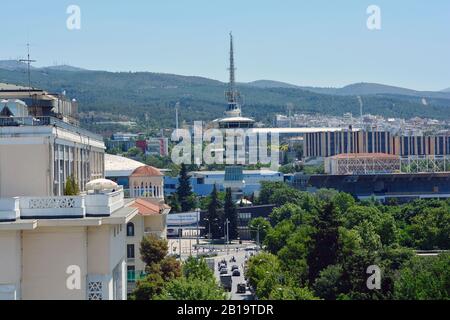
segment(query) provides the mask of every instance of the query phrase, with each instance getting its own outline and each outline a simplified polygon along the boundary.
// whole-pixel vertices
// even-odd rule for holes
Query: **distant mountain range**
[[[0,60],[0,69],[3,69],[12,71],[16,71],[27,70],[28,66],[26,63],[15,60]],[[43,67],[38,68],[31,66],[30,65],[30,69],[35,70],[50,70],[71,71],[75,72],[80,71],[88,71],[88,70],[63,64],[64,65],[59,65]]]
[[[222,115],[226,105],[224,95],[226,83],[202,77],[146,72],[112,72],[87,70],[66,65],[31,69],[31,77],[33,86],[55,92],[66,91],[69,96],[79,101],[80,110],[86,117],[84,125],[90,126],[86,119],[94,120],[100,117],[109,118],[133,119],[142,124],[146,118],[146,125],[157,127],[170,127],[174,125],[175,111],[175,103],[180,102],[180,119],[190,123],[195,120],[209,121]],[[278,113],[286,114],[287,104],[292,105],[293,112],[302,113],[317,113],[339,115],[348,112],[359,114],[360,105],[357,96],[361,96],[364,113],[378,114],[390,117],[399,117],[408,118],[416,116],[443,119],[450,119],[450,89],[437,92],[425,92],[373,83],[360,83],[338,88],[303,87],[281,82],[268,80],[260,80],[248,83],[239,83],[238,86],[244,98],[244,115],[253,117],[257,120],[271,125],[274,115]],[[22,85],[27,85],[27,65],[13,60],[0,61],[0,82],[12,83]],[[94,127],[91,129],[100,131],[103,129]]]
[[[417,91],[415,90],[375,83],[359,83],[351,84],[341,88],[332,88],[314,87],[298,86],[287,83],[269,80],[259,80],[251,82],[245,84],[261,88],[294,88],[306,90],[322,94],[341,95],[361,96],[370,95],[398,95],[428,98],[437,98],[450,99],[450,88],[439,91]]]

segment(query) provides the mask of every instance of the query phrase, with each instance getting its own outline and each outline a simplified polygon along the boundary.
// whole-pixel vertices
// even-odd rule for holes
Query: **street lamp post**
[[[180,217],[179,222],[179,228],[178,232],[179,236],[179,257],[180,261],[182,260],[181,256],[182,252],[181,247],[182,228],[182,222],[181,215],[178,217]]]
[[[196,241],[197,247],[197,251],[198,253],[199,237],[199,228],[200,212],[200,208],[198,208],[196,209],[197,217],[197,234]]]
[[[228,218],[227,218],[224,224],[224,237],[226,242],[226,246],[227,254],[229,254],[229,245],[228,247],[229,243],[229,224],[230,222]]]
[[[259,248],[260,246],[261,248],[260,243],[260,230],[261,226],[259,225],[255,228],[250,228],[253,230],[257,229],[255,230],[257,231],[256,238],[256,242]]]

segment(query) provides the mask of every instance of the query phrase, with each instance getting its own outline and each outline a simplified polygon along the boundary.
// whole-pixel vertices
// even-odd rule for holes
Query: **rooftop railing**
[[[72,218],[72,219],[89,217],[104,216],[109,216],[114,212],[124,206],[123,195],[123,190],[120,188],[114,191],[106,191],[98,193],[89,193],[76,196],[38,197],[28,197],[0,198],[0,222],[6,222],[15,221],[18,219],[63,219]]]
[[[74,132],[76,132],[97,140],[103,141],[103,137],[99,135],[86,130],[79,127],[63,121],[57,118],[50,116],[41,116],[35,117],[31,116],[23,117],[0,117],[0,127],[10,127],[33,126],[54,126]]]

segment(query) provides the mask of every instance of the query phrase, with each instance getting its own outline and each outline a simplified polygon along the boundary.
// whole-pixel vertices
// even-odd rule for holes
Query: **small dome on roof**
[[[86,190],[92,190],[96,191],[109,190],[117,188],[119,186],[114,181],[107,179],[97,179],[89,181],[86,185]]]
[[[163,175],[160,171],[160,170],[154,167],[146,165],[147,166],[142,166],[135,169],[131,175],[131,177],[135,177],[154,176],[163,176]]]

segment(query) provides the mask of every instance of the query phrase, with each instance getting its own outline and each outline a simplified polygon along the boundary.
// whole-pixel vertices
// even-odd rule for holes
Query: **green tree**
[[[313,283],[319,274],[320,271],[328,266],[336,263],[337,257],[339,250],[339,234],[338,230],[339,224],[336,209],[334,203],[331,201],[324,204],[314,222],[314,225],[316,232],[313,237],[314,244],[308,258],[309,274],[310,281]]]
[[[197,258],[190,256],[183,264],[183,275],[187,278],[193,278],[198,279],[204,281],[214,279],[214,274],[213,272],[206,262],[204,258]]]
[[[283,276],[279,259],[278,260],[277,256],[272,254],[264,252],[250,258],[248,262],[247,269],[245,274],[250,286],[256,291],[257,296],[261,299],[269,297],[270,293],[276,284],[278,284],[280,280]]]
[[[210,194],[211,199],[209,203],[208,208],[207,217],[211,233],[213,239],[218,239],[224,234],[221,231],[222,220],[223,222],[222,216],[220,212],[221,205],[218,196],[216,185],[214,185],[211,195]]]
[[[258,199],[257,203],[260,204],[273,204],[271,203],[270,202],[270,198],[274,191],[280,189],[285,189],[289,187],[284,183],[282,182],[276,182],[262,181]]]
[[[321,270],[313,285],[315,293],[317,296],[327,300],[335,300],[340,293],[339,282],[340,284],[343,271],[342,266],[338,264],[334,265],[328,265],[325,269]]]
[[[271,227],[270,223],[264,218],[262,217],[256,217],[258,218],[251,219],[249,222],[249,227],[251,234],[252,239],[257,242],[258,233],[258,229],[259,231],[259,243],[263,243],[265,239],[268,232],[270,231]]]
[[[312,237],[315,231],[313,227],[309,225],[300,225],[294,232],[289,234],[285,245],[279,250],[277,254],[281,263],[283,270],[290,275],[297,285],[306,285],[308,280],[308,265],[307,261],[308,253],[311,249],[312,243]]]
[[[154,235],[150,235],[143,238],[140,245],[140,252],[142,261],[148,266],[150,266],[153,264],[157,264],[161,262],[168,253],[168,245],[167,240],[161,239]]]
[[[195,198],[192,191],[189,177],[186,165],[182,162],[179,177],[179,183],[176,191],[177,199],[180,204],[181,210],[182,212],[186,212],[192,210],[195,206]]]
[[[295,226],[291,220],[285,220],[278,223],[274,228],[270,228],[265,238],[264,244],[268,252],[275,254],[286,245],[287,240],[294,231],[295,230]]]
[[[131,298],[134,300],[151,300],[157,295],[161,293],[165,284],[165,281],[159,273],[150,273],[143,279],[138,281],[135,288],[132,293]]]
[[[417,300],[446,300],[450,299],[450,254],[446,253],[435,257],[414,257],[400,270],[398,278],[395,282],[394,287],[394,296],[396,299]]]
[[[180,277],[182,275],[181,266],[180,262],[174,257],[170,256],[167,256],[158,263],[154,263],[146,267],[146,273],[151,274],[158,274],[162,277],[164,281],[169,281],[172,279]]]
[[[186,278],[182,277],[182,278],[175,279],[166,284],[162,291],[155,299],[158,300],[224,300],[226,296],[225,292],[213,281],[205,281],[200,279],[194,278]]]
[[[236,207],[233,201],[232,196],[231,188],[227,188],[226,191],[224,206],[224,220],[228,219],[229,223],[228,232],[230,242],[232,240],[233,240],[237,239],[239,235],[238,230],[238,216]]]
[[[410,231],[411,235],[414,240],[414,245],[420,249],[450,249],[450,207],[442,206],[437,208],[425,208],[421,215],[414,216],[411,220],[411,226]]]
[[[314,294],[311,290],[306,287],[301,287],[281,285],[273,288],[269,296],[269,300],[319,300]]]
[[[67,178],[64,189],[64,195],[68,196],[72,196],[79,195],[80,191],[79,192],[79,187],[73,175],[72,175],[68,177]]]

